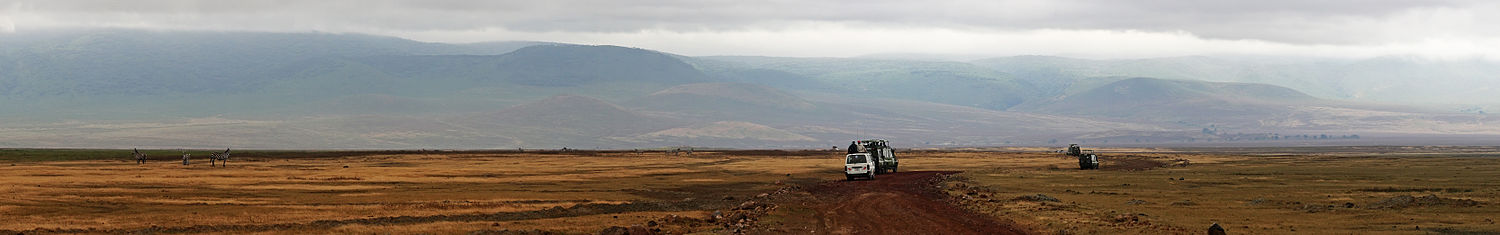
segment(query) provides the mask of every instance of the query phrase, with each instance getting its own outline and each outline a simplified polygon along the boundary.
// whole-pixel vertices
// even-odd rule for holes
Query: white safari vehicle
[[[848,180],[852,180],[856,178],[862,178],[874,179],[876,174],[874,160],[869,153],[857,153],[846,155],[845,173]]]

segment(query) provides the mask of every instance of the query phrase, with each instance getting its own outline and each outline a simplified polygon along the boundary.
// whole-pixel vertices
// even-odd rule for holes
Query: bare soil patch
[[[805,187],[805,196],[779,201],[783,206],[770,216],[775,219],[767,224],[775,226],[758,232],[772,234],[790,233],[795,234],[1026,234],[1026,232],[1015,226],[992,217],[964,210],[948,202],[950,198],[935,188],[945,175],[958,172],[918,171],[879,175],[875,180],[846,181],[840,180],[823,182]]]

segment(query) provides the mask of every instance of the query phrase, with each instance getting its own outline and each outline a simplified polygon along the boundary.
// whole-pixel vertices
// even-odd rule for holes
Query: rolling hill
[[[1164,79],[1268,84],[1291,88],[1317,97],[1334,100],[1416,105],[1453,104],[1472,104],[1489,105],[1500,99],[1500,93],[1493,92],[1500,80],[1500,63],[1483,59],[1435,59],[1399,56],[1389,56],[1358,59],[1311,58],[1300,57],[1196,56],[1111,60],[1093,60],[1043,56],[1015,56],[976,60],[972,63],[1003,72],[1033,78],[1024,80],[1052,80],[1067,81],[1080,78],[1101,77],[1151,77]]]
[[[240,148],[643,148],[690,145],[722,147],[825,148],[851,139],[883,138],[913,146],[1056,145],[1060,141],[1171,142],[1192,144],[1191,140],[1240,138],[1204,130],[1257,134],[1349,133],[1369,136],[1500,135],[1481,110],[1461,112],[1359,102],[1373,96],[1390,98],[1454,91],[1461,97],[1487,97],[1492,72],[1486,63],[1431,63],[1407,59],[1374,59],[1357,61],[1237,59],[1198,57],[1128,60],[1089,60],[1032,56],[998,58],[968,62],[862,58],[789,58],[734,56],[692,57],[638,48],[532,42],[441,44],[365,35],[282,33],[189,32],[106,30],[0,35],[0,111],[0,147],[173,148],[230,146]],[[1461,79],[1434,83],[1436,88],[1411,89],[1427,74]]]
[[[1099,78],[1113,81],[1073,93],[1066,94],[1049,100],[1039,100],[1016,109],[1046,113],[1091,116],[1131,120],[1146,120],[1164,122],[1212,123],[1216,122],[1231,123],[1253,121],[1258,117],[1283,115],[1289,111],[1289,105],[1316,105],[1321,100],[1288,88],[1259,84],[1199,82],[1148,78]]]

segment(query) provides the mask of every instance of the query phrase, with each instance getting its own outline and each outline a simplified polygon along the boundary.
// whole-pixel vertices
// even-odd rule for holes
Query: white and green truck
[[[893,173],[897,171],[899,165],[899,161],[894,153],[894,149],[888,145],[888,141],[881,139],[872,139],[868,140],[858,140],[852,141],[848,149],[848,155],[863,154],[867,154],[873,166],[873,172],[878,174],[889,173]]]

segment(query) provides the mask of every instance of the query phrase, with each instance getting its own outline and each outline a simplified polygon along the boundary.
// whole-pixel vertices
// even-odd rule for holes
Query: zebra
[[[191,154],[184,151],[182,158],[182,164],[185,165],[189,165],[189,159]]]
[[[146,161],[147,154],[142,153],[137,149],[133,149],[133,156],[138,164],[144,164]]]
[[[227,167],[227,160],[229,159],[230,155],[230,149],[226,148],[226,151],[223,152],[216,155],[217,159],[221,162],[221,167]]]
[[[212,152],[207,158],[209,159],[211,163],[211,167],[215,166],[216,165],[216,161],[221,153],[219,152]]]

